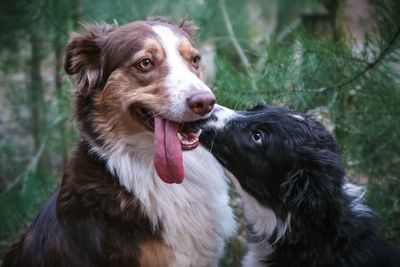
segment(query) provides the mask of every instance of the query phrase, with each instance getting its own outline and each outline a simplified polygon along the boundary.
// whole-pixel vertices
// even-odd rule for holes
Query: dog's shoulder
[[[152,233],[149,219],[140,211],[140,205],[136,198],[115,181],[111,175],[104,170],[102,161],[94,156],[84,152],[84,145],[80,144],[73,156],[63,177],[61,185],[43,206],[38,215],[27,230],[13,246],[5,256],[3,266],[67,266],[92,266],[131,266],[138,264],[139,258],[138,254],[131,251],[138,251],[143,242],[158,239],[157,234]]]

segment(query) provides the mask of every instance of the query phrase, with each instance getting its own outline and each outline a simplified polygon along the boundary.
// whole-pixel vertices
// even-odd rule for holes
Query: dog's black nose
[[[195,113],[202,116],[212,111],[213,108],[215,104],[216,100],[213,94],[208,92],[204,93],[198,93],[193,95],[188,98],[187,102],[190,109]]]

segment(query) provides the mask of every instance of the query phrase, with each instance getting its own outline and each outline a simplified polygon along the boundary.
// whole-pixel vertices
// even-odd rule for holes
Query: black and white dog
[[[400,266],[400,251],[385,242],[378,232],[377,217],[362,201],[364,189],[350,183],[346,178],[344,169],[334,139],[322,125],[308,116],[283,108],[264,106],[260,106],[248,111],[235,111],[217,106],[213,115],[207,120],[195,125],[203,129],[200,140],[212,153],[232,174],[243,199],[244,211],[248,224],[248,251],[243,261],[243,266],[300,266],[304,267],[319,266],[363,267],[372,266]]]

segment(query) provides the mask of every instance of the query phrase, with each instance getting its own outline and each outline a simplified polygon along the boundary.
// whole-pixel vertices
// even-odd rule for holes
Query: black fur
[[[234,116],[226,121],[222,128],[216,128],[212,122],[219,120],[218,111],[207,121],[199,125],[204,129],[199,139],[235,177],[244,191],[256,199],[260,205],[273,210],[280,223],[290,219],[290,225],[281,238],[277,239],[278,233],[276,229],[274,233],[254,234],[253,227],[249,222],[249,242],[265,244],[265,250],[273,248],[273,252],[258,261],[266,266],[319,266],[323,267],[334,266],[348,267],[389,266],[400,266],[400,251],[385,242],[378,232],[377,218],[361,201],[360,196],[349,192],[346,188],[345,172],[334,139],[322,125],[308,116],[287,109],[267,106],[258,106],[252,110],[235,112],[240,116]]]

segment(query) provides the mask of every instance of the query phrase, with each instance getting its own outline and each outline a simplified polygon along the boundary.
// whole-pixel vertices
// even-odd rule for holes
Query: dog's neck
[[[235,228],[235,224],[231,210],[228,205],[229,200],[227,192],[227,179],[222,168],[213,157],[202,146],[183,153],[185,177],[182,184],[167,184],[160,179],[154,170],[153,155],[153,144],[154,136],[150,133],[142,133],[122,140],[108,149],[93,147],[92,152],[102,157],[107,163],[107,167],[114,176],[118,177],[119,183],[135,196],[141,202],[143,211],[150,219],[154,231],[162,230],[165,241],[180,253],[185,253],[187,257],[180,256],[175,258],[181,260],[176,266],[188,266],[195,262],[199,266],[213,258],[216,259],[215,254],[221,254],[223,250],[223,239],[233,235]],[[158,229],[159,225],[163,229]]]
[[[301,254],[302,249],[308,250],[310,246],[314,249],[323,251],[325,253],[338,238],[346,239],[346,234],[352,235],[352,228],[347,227],[358,220],[365,221],[366,224],[373,223],[374,219],[373,212],[362,202],[365,191],[363,187],[354,185],[348,182],[344,184],[342,189],[343,197],[341,202],[326,206],[323,211],[313,210],[309,210],[308,213],[296,214],[289,213],[285,220],[280,219],[273,210],[260,204],[256,199],[251,196],[242,189],[234,177],[235,185],[243,200],[244,213],[249,226],[248,241],[247,245],[248,251],[242,262],[242,266],[267,266],[270,259],[273,263],[276,259],[285,259],[292,257],[292,261]],[[331,214],[322,220],[317,219],[320,213]]]

